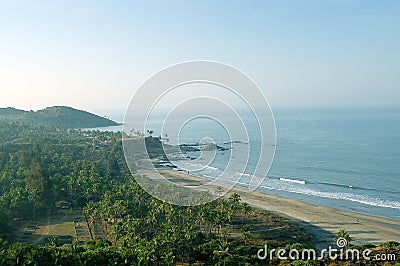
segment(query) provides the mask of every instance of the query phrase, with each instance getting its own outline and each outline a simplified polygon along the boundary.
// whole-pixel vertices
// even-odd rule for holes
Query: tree
[[[242,225],[240,232],[241,230],[242,236],[241,234],[241,238],[244,242],[244,245],[247,246],[247,242],[250,238],[251,234],[250,227],[248,225],[244,225],[243,227]]]
[[[55,236],[53,236],[49,238],[49,242],[50,246],[56,247],[60,245],[61,242],[60,241],[59,237]]]
[[[25,182],[26,184],[26,188],[28,192],[28,198],[31,202],[34,208],[34,215],[39,214],[36,212],[44,213],[45,209],[47,209],[52,205],[48,206],[51,201],[49,201],[50,197],[50,190],[47,179],[44,172],[43,167],[38,157],[34,157],[31,164],[29,173],[26,178]]]
[[[220,198],[222,196],[223,190],[221,186],[218,186],[216,190],[215,191],[215,192]]]
[[[353,239],[352,239],[350,235],[346,230],[342,229],[336,234],[336,238],[335,236],[334,241],[337,242],[340,238],[341,240],[341,238],[346,240],[346,247],[348,247],[352,244],[350,244]]]
[[[147,130],[147,135],[148,133],[149,137],[152,137],[152,134],[155,132],[152,130]]]
[[[213,251],[214,256],[214,260],[216,260],[219,262],[220,262],[222,258],[222,261],[224,266],[225,266],[226,262],[226,258],[230,256],[228,243],[226,241],[222,241],[218,249]]]

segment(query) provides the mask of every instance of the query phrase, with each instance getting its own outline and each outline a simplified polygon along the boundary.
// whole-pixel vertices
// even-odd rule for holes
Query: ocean
[[[337,208],[343,210],[391,218],[400,220],[400,112],[396,110],[332,110],[328,111],[314,110],[312,111],[297,111],[277,112],[275,116],[277,129],[277,145],[276,156],[268,176],[273,177],[283,176],[293,179],[300,179],[306,181],[305,185],[299,184],[278,184],[270,189],[260,187],[261,191],[304,201],[315,204]]]
[[[276,152],[270,171],[257,190],[263,193],[277,195],[318,205],[332,207],[343,210],[400,220],[400,109],[332,109],[328,110],[282,109],[273,111],[276,125]],[[256,135],[252,135],[252,130],[256,127],[256,123],[250,119],[246,124],[249,134],[250,143],[229,139],[229,135],[221,125],[207,119],[196,119],[181,128],[179,138],[168,136],[170,144],[191,144],[209,140],[222,147],[233,147],[238,151],[242,145],[250,144],[257,153],[259,142]],[[240,174],[233,172],[228,173],[223,170],[229,164],[242,166],[246,165],[241,180],[235,185],[246,187],[246,176],[251,176],[257,164],[257,156],[232,156],[231,151],[215,151],[207,157],[207,152],[189,152],[184,155],[195,159],[204,156],[205,160],[203,164],[197,159],[195,164],[190,161],[183,161],[179,166],[185,165],[190,168],[191,173],[212,180],[222,174],[229,175]],[[154,116],[148,123],[148,128],[154,131],[154,135],[160,135],[163,117]]]

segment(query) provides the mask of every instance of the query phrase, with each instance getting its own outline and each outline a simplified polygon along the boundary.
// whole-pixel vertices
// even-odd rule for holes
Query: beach
[[[253,207],[278,214],[287,218],[301,225],[314,236],[315,244],[317,248],[326,248],[330,245],[334,244],[333,239],[335,235],[339,230],[343,229],[347,231],[353,239],[352,244],[378,244],[382,242],[393,241],[400,242],[400,221],[351,212],[342,211],[334,208],[315,205],[274,195],[269,195],[255,191],[251,191],[241,188],[234,187],[226,194],[227,198],[231,194],[236,192],[240,195],[243,202],[246,202]],[[172,170],[161,170],[162,175],[169,179],[174,179],[174,182],[184,185],[194,182],[203,183],[205,179]],[[142,173],[149,175],[149,173]]]

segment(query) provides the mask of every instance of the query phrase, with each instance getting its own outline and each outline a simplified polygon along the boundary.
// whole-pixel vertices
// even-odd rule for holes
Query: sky
[[[55,105],[66,105],[106,115],[124,111],[137,88],[148,78],[167,66],[191,60],[211,60],[228,64],[244,72],[255,81],[264,93],[272,108],[291,107],[378,107],[399,106],[400,88],[400,1],[347,0],[301,1],[288,0],[276,1],[116,1],[87,0],[81,1],[52,0],[42,1],[0,0],[0,107],[11,106],[27,110],[36,110]]]

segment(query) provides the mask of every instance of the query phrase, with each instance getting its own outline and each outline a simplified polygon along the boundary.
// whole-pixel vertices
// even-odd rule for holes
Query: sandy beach
[[[229,196],[232,193],[236,192],[240,195],[243,201],[256,208],[272,212],[288,218],[294,221],[302,226],[314,235],[317,248],[324,248],[332,244],[334,235],[341,229],[348,231],[353,239],[353,244],[369,243],[376,244],[388,241],[395,241],[400,242],[400,221],[350,212],[342,211],[334,208],[319,206],[299,201],[262,193],[239,188],[234,188],[225,196]],[[182,184],[194,182],[203,183],[204,179],[179,172],[171,170],[161,170],[163,176],[174,179],[174,182],[180,182]]]

